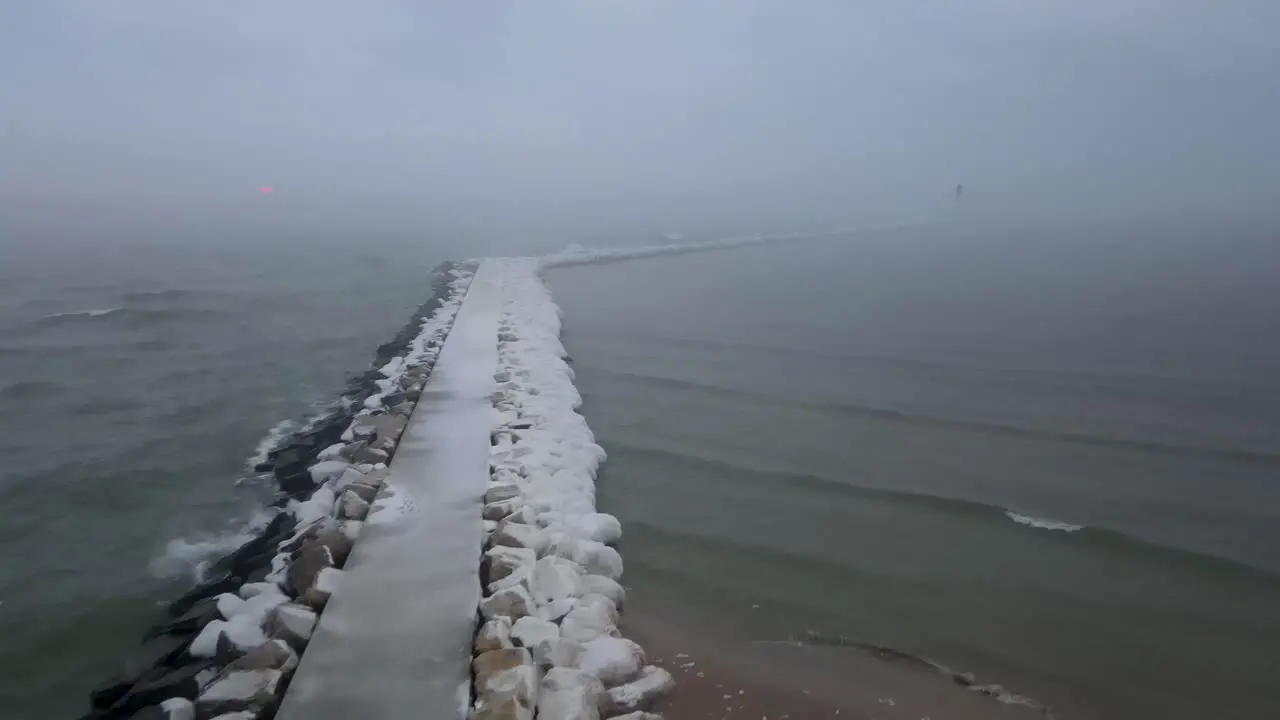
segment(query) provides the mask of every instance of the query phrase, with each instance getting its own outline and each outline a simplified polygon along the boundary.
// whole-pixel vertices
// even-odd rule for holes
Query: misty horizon
[[[1084,8],[995,0],[967,3],[808,3],[568,0],[533,3],[222,3],[179,6],[157,0],[120,3],[56,0],[0,8],[0,230],[21,234],[65,230],[180,232],[217,226],[228,231],[441,233],[462,238],[513,236],[586,238],[598,233],[751,231],[953,216],[955,184],[965,183],[964,216],[995,221],[1275,221],[1280,166],[1273,129],[1280,124],[1280,56],[1270,38],[1280,7],[1256,1],[1213,6],[1136,0]]]

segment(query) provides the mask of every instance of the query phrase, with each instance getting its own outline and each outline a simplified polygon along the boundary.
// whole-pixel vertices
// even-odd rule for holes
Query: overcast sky
[[[324,226],[511,232],[520,229],[780,225],[945,213],[956,183],[966,183],[967,202],[990,213],[1080,212],[1273,213],[1280,194],[1280,2],[1271,0],[592,0],[8,0],[0,3],[0,217],[12,224],[106,219],[143,225],[213,217],[226,222],[267,220]]]

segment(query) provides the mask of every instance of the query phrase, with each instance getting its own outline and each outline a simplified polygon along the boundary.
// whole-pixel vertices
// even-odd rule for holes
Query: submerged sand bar
[[[488,477],[499,316],[502,304],[501,272],[492,262],[481,263],[393,459],[386,484],[347,563],[341,589],[333,595],[287,691],[277,717],[281,720],[386,720],[421,717],[446,719],[465,716],[469,700],[471,658],[477,606],[481,596],[479,565],[483,535],[481,508]]]

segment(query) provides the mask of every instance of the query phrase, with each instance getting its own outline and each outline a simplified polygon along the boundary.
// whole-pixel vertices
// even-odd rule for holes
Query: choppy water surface
[[[1280,448],[1280,392],[1271,373],[1280,355],[1267,327],[1280,302],[1266,278],[1280,269],[1276,253],[1248,236],[1215,247],[1190,237],[1068,237],[1042,233],[958,234],[934,231],[558,271],[551,277],[590,423],[609,454],[599,502],[623,518],[629,581],[684,604],[738,617],[743,632],[759,639],[801,637],[810,631],[888,646],[926,657],[1051,705],[1059,718],[1269,717],[1280,711]]]

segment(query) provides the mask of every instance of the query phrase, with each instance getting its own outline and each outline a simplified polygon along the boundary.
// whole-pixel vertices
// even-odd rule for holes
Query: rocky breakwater
[[[647,665],[643,648],[622,636],[617,626],[626,595],[620,583],[624,562],[613,546],[621,537],[621,526],[614,516],[596,512],[594,480],[604,454],[577,408],[582,404],[560,338],[560,312],[540,278],[541,263],[535,259],[493,261],[503,263],[504,297],[498,340],[499,364],[493,398],[497,422],[492,432],[491,471],[483,511],[487,539],[482,565],[481,623],[474,643],[472,720],[556,720],[642,719],[659,717],[648,712],[674,683],[664,669]]]
[[[168,617],[150,630],[141,648],[128,658],[117,675],[94,690],[86,720],[260,720],[271,718],[330,595],[342,583],[343,565],[383,484],[387,467],[469,285],[475,267],[445,265],[436,272],[433,295],[395,339],[379,348],[372,369],[352,379],[338,408],[317,419],[275,451],[258,470],[275,476],[280,492],[274,515],[252,540],[213,565],[207,580],[168,606]]]

